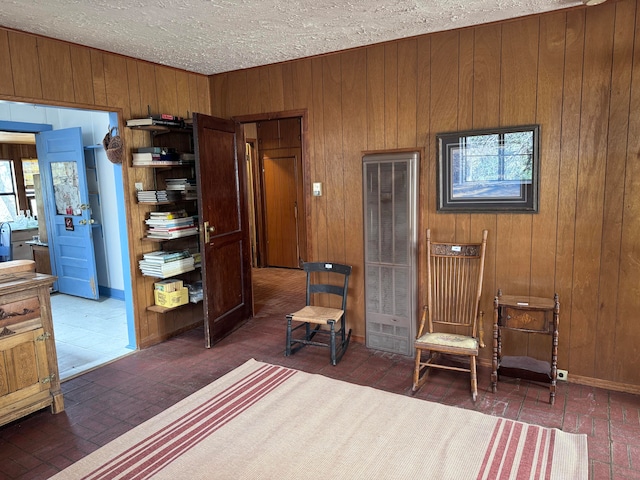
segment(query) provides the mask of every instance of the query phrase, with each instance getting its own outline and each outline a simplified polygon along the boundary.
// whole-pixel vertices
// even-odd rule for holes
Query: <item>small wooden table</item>
[[[557,292],[553,299],[539,297],[503,295],[500,290],[494,300],[494,320],[493,333],[492,390],[495,394],[497,388],[498,374],[546,383],[550,383],[550,392],[549,403],[553,405],[555,401],[557,374],[557,360],[559,309],[559,298]],[[527,356],[502,356],[501,330],[511,330],[529,333],[546,334],[552,336],[550,362],[540,360]]]

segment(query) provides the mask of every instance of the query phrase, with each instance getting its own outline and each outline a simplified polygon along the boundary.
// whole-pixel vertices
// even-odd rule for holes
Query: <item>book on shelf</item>
[[[147,238],[154,239],[162,239],[166,240],[189,236],[197,234],[198,230],[196,226],[191,226],[191,227],[178,230],[174,231],[157,231],[151,229],[147,230]]]
[[[195,264],[193,257],[190,255],[185,257],[176,259],[168,262],[157,262],[151,261],[147,259],[143,259],[139,261],[139,265],[147,268],[156,270],[161,271],[167,271],[179,268],[183,266],[190,266]]]
[[[144,258],[138,262],[141,269],[143,268],[149,271],[154,271],[165,272],[183,268],[184,266],[191,267],[195,264],[193,257],[190,255],[185,257],[176,259],[168,262],[157,262],[149,260]]]
[[[180,178],[165,178],[166,190],[179,191],[196,190],[196,179]]]
[[[184,218],[189,216],[184,208],[179,210],[171,211],[157,211],[149,212],[149,219],[169,219]]]
[[[143,254],[143,259],[145,262],[158,263],[168,263],[190,257],[193,255],[187,250],[177,250],[175,251],[156,251],[148,253]]]
[[[147,190],[141,190],[137,192],[137,198],[138,202],[152,202],[150,203],[165,202],[176,201],[182,198],[179,192],[173,192],[175,191],[168,192],[165,190],[161,190],[157,191],[153,190],[145,191]]]
[[[136,118],[127,120],[127,127],[144,126],[160,126],[181,127],[184,125],[184,121],[182,117],[175,116],[167,114],[160,114],[156,115],[151,115],[147,117],[140,118]]]
[[[145,223],[148,225],[168,227],[190,225],[194,225],[194,220],[192,216],[185,217],[166,218],[162,217],[151,217],[145,220]]]
[[[150,163],[161,161],[166,161],[179,162],[179,155],[176,153],[165,153],[139,152],[133,152],[132,156],[134,164],[146,163]]]
[[[190,224],[181,225],[159,226],[151,226],[147,231],[148,234],[167,234],[180,233],[186,230],[191,231],[196,230],[197,232],[197,227],[192,223]]]
[[[164,146],[151,146],[149,147],[141,147],[137,148],[135,153],[141,153],[162,154],[176,154],[176,149]]]
[[[140,262],[139,266],[142,274],[146,276],[152,276],[161,278],[165,278],[188,272],[195,270],[192,258],[190,263],[185,261],[190,259],[185,259],[174,262],[170,262],[170,266],[160,265],[150,265]]]

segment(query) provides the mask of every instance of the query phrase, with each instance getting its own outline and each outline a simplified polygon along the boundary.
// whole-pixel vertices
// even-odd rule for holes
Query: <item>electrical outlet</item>
[[[557,369],[557,380],[567,381],[568,379],[568,371],[566,370]]]
[[[137,182],[134,184],[135,186],[136,191],[142,191],[143,189],[143,184],[141,182]]]

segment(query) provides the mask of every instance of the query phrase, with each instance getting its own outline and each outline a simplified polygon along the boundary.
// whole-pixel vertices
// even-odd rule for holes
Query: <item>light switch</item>
[[[141,182],[137,182],[136,181],[135,186],[136,191],[142,191],[143,189],[143,184]]]
[[[313,196],[322,196],[322,183],[320,182],[314,182],[312,192],[313,190]]]

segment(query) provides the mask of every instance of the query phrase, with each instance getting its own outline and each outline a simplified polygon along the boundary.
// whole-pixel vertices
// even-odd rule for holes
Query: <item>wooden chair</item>
[[[299,310],[286,316],[287,320],[286,345],[285,356],[288,356],[306,345],[324,346],[330,349],[331,362],[334,366],[340,361],[350,341],[351,331],[346,332],[346,309],[348,282],[352,267],[336,263],[318,262],[307,262],[302,265],[306,273],[306,306]],[[315,294],[327,294],[340,298],[340,308],[335,308],[312,305]],[[293,338],[293,332],[303,327],[305,328],[304,338]],[[313,340],[316,335],[329,335],[328,343]],[[336,276],[340,279],[338,284],[332,283]],[[292,322],[302,322],[293,328]],[[293,348],[294,344],[299,344],[297,348]],[[339,322],[340,328],[335,328]],[[328,325],[328,330],[322,328]],[[310,328],[313,323],[314,329]]]
[[[479,352],[479,348],[484,347],[482,327],[483,312],[478,309],[481,295],[487,236],[487,230],[482,231],[482,243],[442,243],[432,242],[430,230],[427,230],[427,303],[424,307],[419,329],[415,343],[415,366],[413,378],[413,392],[417,391],[426,381],[430,368],[438,368],[459,371],[470,372],[473,401],[477,398],[476,358]],[[441,354],[469,357],[469,368],[441,363]],[[480,325],[478,336],[478,321]],[[427,358],[423,360],[423,353]]]

